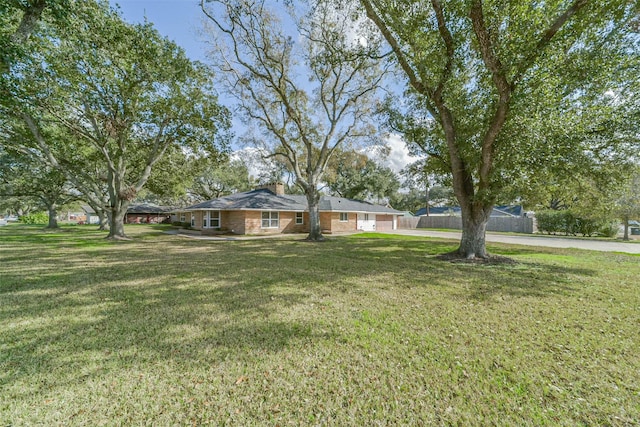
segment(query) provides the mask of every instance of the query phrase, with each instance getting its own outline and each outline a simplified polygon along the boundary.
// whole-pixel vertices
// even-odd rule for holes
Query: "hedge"
[[[617,232],[617,225],[609,219],[598,219],[582,217],[569,210],[549,210],[536,213],[538,231],[549,234],[581,235],[586,236],[600,235],[608,237],[614,237]]]
[[[29,214],[20,216],[19,222],[26,224],[37,224],[44,225],[48,224],[49,218],[47,212],[37,212]]]

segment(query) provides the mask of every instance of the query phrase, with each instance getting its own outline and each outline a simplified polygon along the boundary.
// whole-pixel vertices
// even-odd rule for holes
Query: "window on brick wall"
[[[210,222],[210,226],[216,228],[220,228],[221,224],[220,213],[220,211],[213,211],[212,213],[211,211]]]
[[[220,228],[220,211],[207,211],[203,219],[203,227],[206,228]]]
[[[303,212],[296,212],[296,215],[295,222],[298,226],[299,225],[303,224]]]
[[[183,211],[180,215],[180,222],[186,222],[186,215]]]
[[[279,228],[279,212],[273,211],[263,211],[262,214],[262,225],[261,223],[262,228]]]
[[[195,227],[195,212],[192,212],[190,215],[191,227]]]
[[[348,220],[348,213],[346,212],[341,212],[340,215],[340,221],[343,222],[347,222]]]

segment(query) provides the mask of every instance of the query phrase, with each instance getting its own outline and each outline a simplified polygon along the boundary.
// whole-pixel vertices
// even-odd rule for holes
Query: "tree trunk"
[[[457,251],[459,255],[467,259],[480,258],[488,258],[485,243],[485,238],[486,226],[488,222],[492,208],[491,206],[466,206],[461,206],[462,214],[462,236],[460,245]]]
[[[426,205],[425,203],[426,212],[425,210],[426,216],[430,216],[430,212],[429,208],[430,202],[430,188],[429,184],[427,184],[426,189]]]
[[[108,216],[103,210],[95,210],[96,213],[99,219],[99,225],[98,229],[101,231],[105,231],[109,230],[110,226],[110,224]]]
[[[124,240],[128,239],[124,231],[124,218],[126,214],[129,202],[118,200],[115,204],[111,209],[109,213],[110,219],[110,224],[109,233],[106,239]]]
[[[49,214],[48,224],[46,228],[51,229],[56,229],[58,228],[57,217],[57,206],[55,205],[52,205],[48,206],[48,216]]]
[[[306,240],[311,241],[321,241],[325,240],[324,236],[322,235],[321,228],[319,206],[319,196],[317,191],[307,192],[307,197],[309,212],[309,233]]]
[[[629,218],[628,216],[624,218],[624,231],[623,240],[625,241],[629,241]]]

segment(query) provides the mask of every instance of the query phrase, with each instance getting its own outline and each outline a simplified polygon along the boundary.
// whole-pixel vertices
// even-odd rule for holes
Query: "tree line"
[[[632,170],[638,159],[638,6],[624,0],[515,2],[489,0],[396,2],[387,0],[284,2],[260,0],[200,0],[212,45],[209,65],[189,60],[182,49],[159,34],[150,23],[130,25],[107,2],[63,0],[2,0],[0,156],[7,194],[36,194],[51,212],[68,197],[81,199],[97,212],[110,238],[124,238],[123,218],[130,203],[148,194],[178,198],[190,192],[215,196],[250,185],[239,165],[229,160],[231,114],[239,118],[247,131],[238,138],[277,162],[308,201],[311,227],[308,240],[323,240],[319,224],[318,201],[322,191],[347,197],[386,198],[398,207],[437,184],[451,189],[462,211],[463,231],[458,253],[465,258],[486,257],[484,231],[493,205],[515,200],[539,207],[554,199],[575,204],[602,193],[612,201],[633,200]],[[398,179],[364,154],[383,145],[386,133],[398,133],[419,161],[404,171],[405,181],[414,185],[410,192],[397,193]],[[48,183],[45,198],[39,183]]]

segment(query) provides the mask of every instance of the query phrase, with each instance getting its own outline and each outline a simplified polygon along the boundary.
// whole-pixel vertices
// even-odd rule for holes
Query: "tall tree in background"
[[[200,172],[194,179],[192,184],[188,190],[190,196],[196,201],[204,201],[239,192],[248,191],[253,187],[253,183],[249,176],[248,168],[240,159],[228,159],[227,161],[214,163],[208,162],[200,168]]]
[[[624,240],[629,240],[629,220],[640,220],[640,167],[636,167],[636,169],[621,188],[620,194],[614,205],[617,215],[622,219],[624,228]]]
[[[0,130],[4,137],[0,142],[10,151],[15,151],[26,157],[30,157],[32,163],[61,172],[80,199],[90,206],[100,219],[99,228],[106,231],[109,227],[109,223],[106,208],[108,201],[107,187],[105,182],[106,168],[101,160],[98,152],[78,138],[68,129],[51,121],[39,122],[44,116],[33,110],[25,103],[23,109],[12,109],[9,102],[9,109],[4,104],[1,111],[5,112],[5,120],[0,121]]]
[[[0,197],[26,198],[32,200],[35,205],[47,210],[49,219],[47,228],[58,228],[57,217],[59,208],[68,203],[78,199],[78,193],[72,188],[64,175],[59,171],[39,162],[31,156],[5,150],[0,148]]]
[[[333,195],[352,199],[367,200],[379,202],[383,199],[388,199],[400,189],[400,183],[394,172],[389,168],[378,164],[365,154],[354,151],[340,151],[334,155],[329,163],[325,180],[328,188]]]
[[[408,81],[413,110],[419,109],[426,114],[415,123],[426,126],[433,132],[425,151],[442,159],[451,172],[454,191],[462,210],[463,231],[458,254],[467,258],[486,257],[485,230],[491,211],[505,184],[518,177],[521,171],[514,164],[526,164],[533,168],[543,162],[532,145],[541,140],[534,130],[541,130],[541,124],[568,125],[574,118],[583,126],[591,125],[586,119],[598,109],[590,106],[612,107],[604,94],[621,86],[621,81],[630,78],[631,58],[640,56],[631,36],[631,21],[638,7],[625,0],[598,2],[587,0],[544,1],[535,3],[494,0],[469,0],[457,2],[436,0],[399,2],[388,0],[360,0],[368,16],[391,47]],[[577,141],[561,140],[570,146]],[[576,145],[572,149],[591,148]]]
[[[21,114],[30,129],[34,149],[53,166],[65,172],[64,152],[48,138],[45,123],[51,123],[70,134],[84,156],[98,159],[103,167],[101,179],[108,195],[107,210],[110,221],[109,238],[125,238],[123,220],[129,204],[147,183],[153,169],[171,147],[179,146],[183,149],[215,155],[227,142],[221,138],[229,124],[228,111],[218,105],[216,94],[211,85],[212,75],[203,65],[191,62],[180,48],[160,35],[149,25],[131,25],[124,23],[119,15],[103,3],[84,2],[73,18],[73,23],[48,39],[50,47],[16,66],[20,99],[29,109]]]
[[[354,144],[373,133],[367,122],[373,105],[372,98],[383,76],[378,67],[378,61],[369,57],[375,46],[366,45],[351,37],[353,23],[346,18],[352,11],[345,4],[337,11],[329,5],[321,4],[299,18],[295,14],[301,10],[279,4],[273,7],[290,13],[277,16],[266,1],[236,0],[207,1],[201,0],[202,9],[213,25],[212,33],[216,40],[213,60],[218,62],[222,82],[236,101],[246,123],[255,123],[261,132],[261,140],[268,144],[270,152],[286,161],[295,175],[297,185],[304,190],[308,202],[310,230],[308,240],[322,240],[319,215],[319,188],[328,163],[336,149]]]
[[[42,58],[42,54],[52,47],[47,38],[58,38],[62,36],[74,20],[73,16],[81,16],[86,6],[92,7],[90,2],[78,2],[74,0],[0,0],[0,59],[2,63],[0,82],[0,106],[2,113],[0,120],[0,145],[4,145],[19,152],[24,156],[30,156],[35,167],[51,170],[51,174],[62,172],[79,196],[94,209],[100,218],[100,229],[106,229],[108,224],[105,208],[106,202],[105,198],[106,188],[100,181],[99,177],[103,175],[96,166],[94,159],[84,157],[73,136],[63,135],[64,131],[50,122],[40,125],[39,138],[47,138],[47,143],[66,151],[67,156],[58,155],[59,160],[50,156],[50,150],[35,147],[30,128],[34,128],[40,118],[25,100],[25,92],[20,92],[26,82],[22,79],[29,71],[30,58]],[[12,68],[17,64],[17,71]]]

